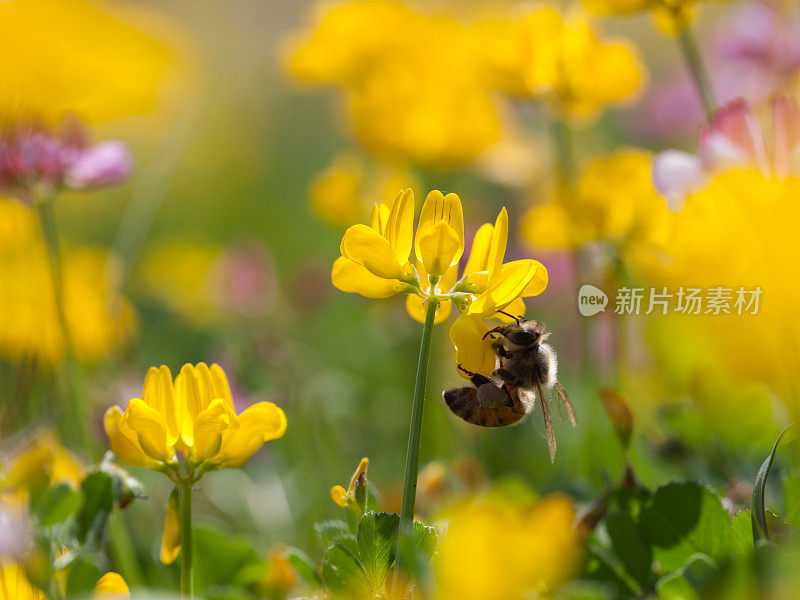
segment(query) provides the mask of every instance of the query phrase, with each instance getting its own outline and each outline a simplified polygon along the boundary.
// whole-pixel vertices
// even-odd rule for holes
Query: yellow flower
[[[354,507],[359,506],[357,495],[357,486],[366,486],[366,478],[369,461],[365,456],[361,460],[351,479],[348,489],[346,490],[340,485],[333,486],[330,490],[330,494],[333,501],[339,506],[343,508]],[[360,505],[360,509],[363,513],[364,507]],[[365,499],[360,503],[363,505]]]
[[[572,570],[581,552],[581,542],[573,527],[575,516],[570,500],[563,496],[554,495],[546,497],[531,507],[503,498],[486,497],[464,502],[445,514],[448,525],[434,561],[434,570],[438,589],[437,600],[518,600],[546,595],[554,590]],[[469,568],[464,567],[465,557],[469,557]]]
[[[485,67],[496,86],[510,94],[543,100],[559,117],[582,121],[593,120],[606,106],[629,100],[640,87],[644,76],[644,71],[633,48],[627,42],[601,39],[587,19],[581,15],[563,16],[552,7],[541,7],[519,18],[496,19],[475,25],[475,35],[484,39],[488,32],[497,43],[497,48],[486,50]]]
[[[0,600],[47,600],[48,595],[30,582],[25,573],[23,566],[15,563],[8,563],[0,562]],[[95,587],[92,600],[121,600],[130,598],[129,588],[122,577],[118,573],[110,572],[100,578]]]
[[[119,600],[130,599],[130,591],[124,579],[117,573],[113,572],[109,572],[102,576],[96,585],[94,591],[92,598],[94,600]]]
[[[0,227],[12,230],[13,234],[0,240],[0,279],[3,283],[3,292],[0,296],[0,354],[17,360],[32,356],[49,365],[59,363],[64,357],[63,341],[57,316],[46,248],[38,229],[33,211],[27,207],[5,200],[0,200]],[[64,293],[66,319],[77,356],[85,362],[95,362],[123,344],[130,338],[134,329],[135,315],[129,302],[119,295],[115,281],[109,281],[105,253],[89,248],[67,247],[63,249]]]
[[[523,298],[540,294],[547,286],[547,270],[536,260],[526,259],[503,263],[508,235],[508,218],[506,210],[502,209],[494,225],[484,224],[475,235],[470,254],[460,279],[458,267],[464,248],[463,211],[458,195],[432,191],[424,202],[415,237],[413,232],[414,198],[410,189],[398,194],[391,208],[377,204],[373,211],[371,226],[355,225],[346,231],[340,248],[342,256],[334,262],[331,281],[338,289],[372,298],[383,298],[398,294],[408,294],[407,309],[410,316],[424,323],[427,302],[434,298],[437,302],[435,323],[443,321],[449,314],[454,302],[465,315],[476,318],[491,317],[501,310],[510,310],[521,315],[525,309]],[[413,237],[415,250],[413,264],[409,257]]]
[[[499,140],[502,128],[501,110],[477,65],[482,48],[476,43],[467,26],[452,16],[418,11],[402,3],[385,0],[355,0],[318,9],[312,29],[294,36],[290,43],[286,61],[289,71],[303,81],[334,87],[342,92],[346,111],[355,136],[371,151],[382,158],[400,158],[438,167],[452,167],[470,162],[489,146]]]
[[[61,445],[58,439],[51,431],[46,430],[39,433],[20,449],[5,457],[3,461],[5,468],[0,479],[0,493],[11,494],[19,501],[26,501],[30,488],[35,488],[41,485],[67,483],[73,487],[77,487],[86,468],[79,458]]]
[[[11,0],[0,3],[0,38],[3,50],[3,85],[0,91],[0,112],[5,118],[32,117],[54,124],[71,113],[88,122],[104,121],[124,115],[142,113],[150,110],[156,101],[166,75],[174,60],[172,53],[165,45],[86,0]]]
[[[179,491],[177,487],[172,490],[165,509],[165,519],[162,537],[162,543],[159,557],[162,563],[168,565],[173,563],[179,554],[182,546],[181,539],[181,530],[179,500]]]
[[[652,153],[637,149],[622,149],[611,155],[597,158],[591,161],[580,174],[573,193],[566,197],[531,208],[523,219],[522,233],[530,243],[539,247],[558,248],[575,248],[591,241],[606,241],[627,256],[640,253],[662,243],[668,234],[672,219],[667,204],[660,199],[651,178]]]
[[[195,366],[186,363],[174,382],[168,366],[151,367],[146,376],[141,399],[133,398],[124,412],[116,405],[106,412],[104,424],[112,449],[120,460],[132,466],[142,466],[175,474],[179,462],[175,451],[183,455],[187,469],[198,477],[209,469],[241,467],[267,441],[282,437],[286,428],[286,418],[283,411],[272,402],[258,402],[239,414],[235,413],[231,392],[224,372],[217,364],[200,363]]]

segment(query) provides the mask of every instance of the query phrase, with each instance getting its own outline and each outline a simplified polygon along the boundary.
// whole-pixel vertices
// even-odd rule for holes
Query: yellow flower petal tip
[[[108,572],[100,578],[94,589],[93,600],[123,600],[131,597],[129,588],[123,577],[117,573],[113,572]]]
[[[181,548],[181,537],[179,503],[179,490],[176,486],[171,493],[165,511],[165,516],[164,529],[162,539],[162,543],[159,556],[161,562],[166,565],[172,564],[176,559],[180,552]]]
[[[334,485],[330,490],[330,494],[332,499],[334,503],[343,508],[348,508],[347,492],[342,485]]]

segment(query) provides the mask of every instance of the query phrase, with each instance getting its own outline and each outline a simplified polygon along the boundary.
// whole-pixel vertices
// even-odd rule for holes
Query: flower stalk
[[[676,28],[681,49],[704,108],[707,120],[710,120],[717,107],[708,73],[702,60],[695,39],[685,15],[679,8],[671,11]]]
[[[414,514],[419,464],[419,454],[426,384],[433,327],[438,302],[436,298],[429,298],[427,305],[426,317],[422,334],[412,406],[412,412],[407,449],[402,500],[398,533],[396,560],[393,582],[393,588],[398,585],[401,571],[403,567],[402,563],[404,540],[411,532]],[[432,278],[431,283],[431,290],[435,289],[437,281]]]
[[[77,362],[66,316],[62,259],[55,219],[54,198],[50,196],[41,198],[35,201],[36,210],[44,240],[47,253],[58,323],[61,331],[64,349],[64,374],[70,407],[69,413],[73,419],[75,431],[86,449],[94,456],[96,447],[87,427],[86,411],[83,392],[81,388]]]
[[[193,479],[190,477],[181,480],[180,485],[180,509],[181,531],[181,566],[180,585],[182,598],[192,600],[194,597],[193,593],[192,546],[192,491]]]

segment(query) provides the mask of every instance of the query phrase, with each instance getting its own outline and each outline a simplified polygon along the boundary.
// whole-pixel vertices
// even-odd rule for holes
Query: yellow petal
[[[421,323],[425,322],[427,306],[426,300],[416,294],[408,294],[406,301],[406,305],[407,311],[412,318]],[[434,320],[434,324],[438,324],[447,319],[451,311],[452,305],[451,300],[445,300],[438,303]]]
[[[496,220],[493,230],[487,256],[487,269],[489,273],[490,280],[496,275],[500,268],[505,254],[507,244],[508,232],[508,217],[506,209],[502,208]]]
[[[546,288],[548,284],[548,272],[545,266],[537,261],[533,261],[537,263],[537,268],[529,284],[525,288],[522,293],[522,297],[529,297],[541,294]]]
[[[156,410],[164,419],[167,425],[168,435],[168,444],[173,444],[180,434],[179,423],[179,413],[175,406],[172,375],[169,369],[165,364],[157,368],[152,366],[148,371],[143,386],[142,399],[146,404]]]
[[[450,338],[456,350],[456,367],[460,366],[468,371],[488,376],[494,371],[496,362],[495,355],[491,347],[491,342],[482,338],[488,329],[480,318],[461,313],[454,323],[449,332]],[[458,369],[458,373],[463,377],[469,379],[469,375]]]
[[[210,368],[210,374],[212,382],[212,398],[215,399],[219,398],[223,399],[227,408],[232,411],[234,410],[234,406],[230,387],[226,376],[223,369],[218,364],[212,364]]]
[[[370,227],[382,235],[385,232],[390,212],[390,208],[382,203],[375,203],[373,207],[370,220]]]
[[[503,309],[503,311],[515,317],[524,316],[526,311],[526,306],[522,297],[521,297],[514,300]],[[512,318],[499,313],[496,313],[495,317],[506,323],[516,322]]]
[[[450,226],[457,236],[459,243],[459,250],[454,254],[451,264],[457,263],[460,259],[463,252],[464,242],[463,210],[459,196],[451,193],[444,196],[437,189],[429,193],[423,205],[419,220],[415,241],[415,252],[418,259],[423,262],[421,246],[422,239],[437,222],[444,222]]]
[[[361,460],[356,470],[351,478],[350,484],[348,490],[349,493],[354,493],[358,480],[361,475],[366,475],[368,469],[369,461],[367,457],[361,458]]]
[[[180,492],[178,487],[174,487],[169,497],[165,512],[165,517],[164,528],[160,553],[160,559],[162,563],[168,565],[173,563],[177,557],[181,549],[181,532],[180,527],[179,496]]]
[[[383,235],[393,249],[398,262],[402,265],[408,261],[411,250],[413,238],[413,224],[415,205],[414,197],[412,189],[406,189],[398,194],[392,206],[386,227]]]
[[[356,293],[369,298],[385,298],[398,294],[402,284],[397,279],[385,279],[375,276],[362,266],[345,257],[340,257],[334,263],[331,276],[333,285],[339,290],[350,293]]]
[[[489,251],[493,236],[493,226],[488,223],[484,223],[478,230],[474,236],[469,257],[464,272],[466,274],[487,270]]]
[[[174,458],[174,451],[167,444],[166,424],[162,416],[154,409],[137,397],[130,401],[121,421],[135,433],[140,446],[146,455],[155,460],[167,462]]]
[[[93,600],[120,600],[131,598],[129,588],[122,576],[114,572],[108,572],[100,578],[94,589]]]
[[[373,229],[365,225],[354,225],[345,232],[340,248],[343,256],[361,265],[374,275],[386,279],[398,279],[403,276],[402,268],[389,241]]]
[[[230,418],[224,400],[219,398],[211,402],[208,408],[200,413],[194,423],[194,436],[193,459],[196,463],[200,463],[212,457],[218,453],[222,443],[222,432],[226,430],[230,424]]]
[[[503,309],[514,300],[519,297],[531,281],[540,265],[536,260],[525,259],[504,264],[495,277],[489,280],[487,289],[476,298],[470,305],[468,311],[470,315],[485,317],[491,316],[499,309]]]
[[[462,243],[453,228],[444,221],[439,221],[424,232],[419,238],[419,245],[420,259],[429,275],[438,277],[442,275],[454,264],[458,262],[456,255],[463,251]]]
[[[131,439],[122,433],[120,429],[120,422],[123,416],[119,406],[114,406],[107,410],[104,417],[104,427],[110,442],[111,449],[117,458],[124,463],[136,467],[149,467],[153,466],[157,463],[147,456],[142,449],[135,437]]]
[[[348,498],[347,493],[343,486],[339,485],[334,485],[330,490],[330,494],[333,501],[339,506],[343,508],[348,508]]]
[[[283,410],[271,402],[258,402],[239,414],[239,428],[231,429],[224,432],[222,447],[215,460],[222,467],[236,468],[245,464],[253,454],[258,451],[266,441],[282,437],[286,431],[287,421]]]

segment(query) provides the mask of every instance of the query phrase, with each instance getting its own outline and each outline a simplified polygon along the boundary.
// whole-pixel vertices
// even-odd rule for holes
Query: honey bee
[[[502,313],[515,320],[512,324],[500,325],[488,331],[483,337],[492,339],[492,348],[496,356],[496,368],[490,377],[468,371],[459,365],[459,369],[470,377],[472,385],[443,391],[443,398],[449,409],[465,421],[484,427],[497,427],[511,425],[520,421],[534,410],[537,397],[541,406],[546,438],[551,460],[555,460],[556,444],[552,419],[546,396],[546,391],[555,390],[566,411],[570,423],[577,427],[577,416],[563,386],[557,379],[557,356],[552,347],[545,343],[550,334],[544,323]]]

